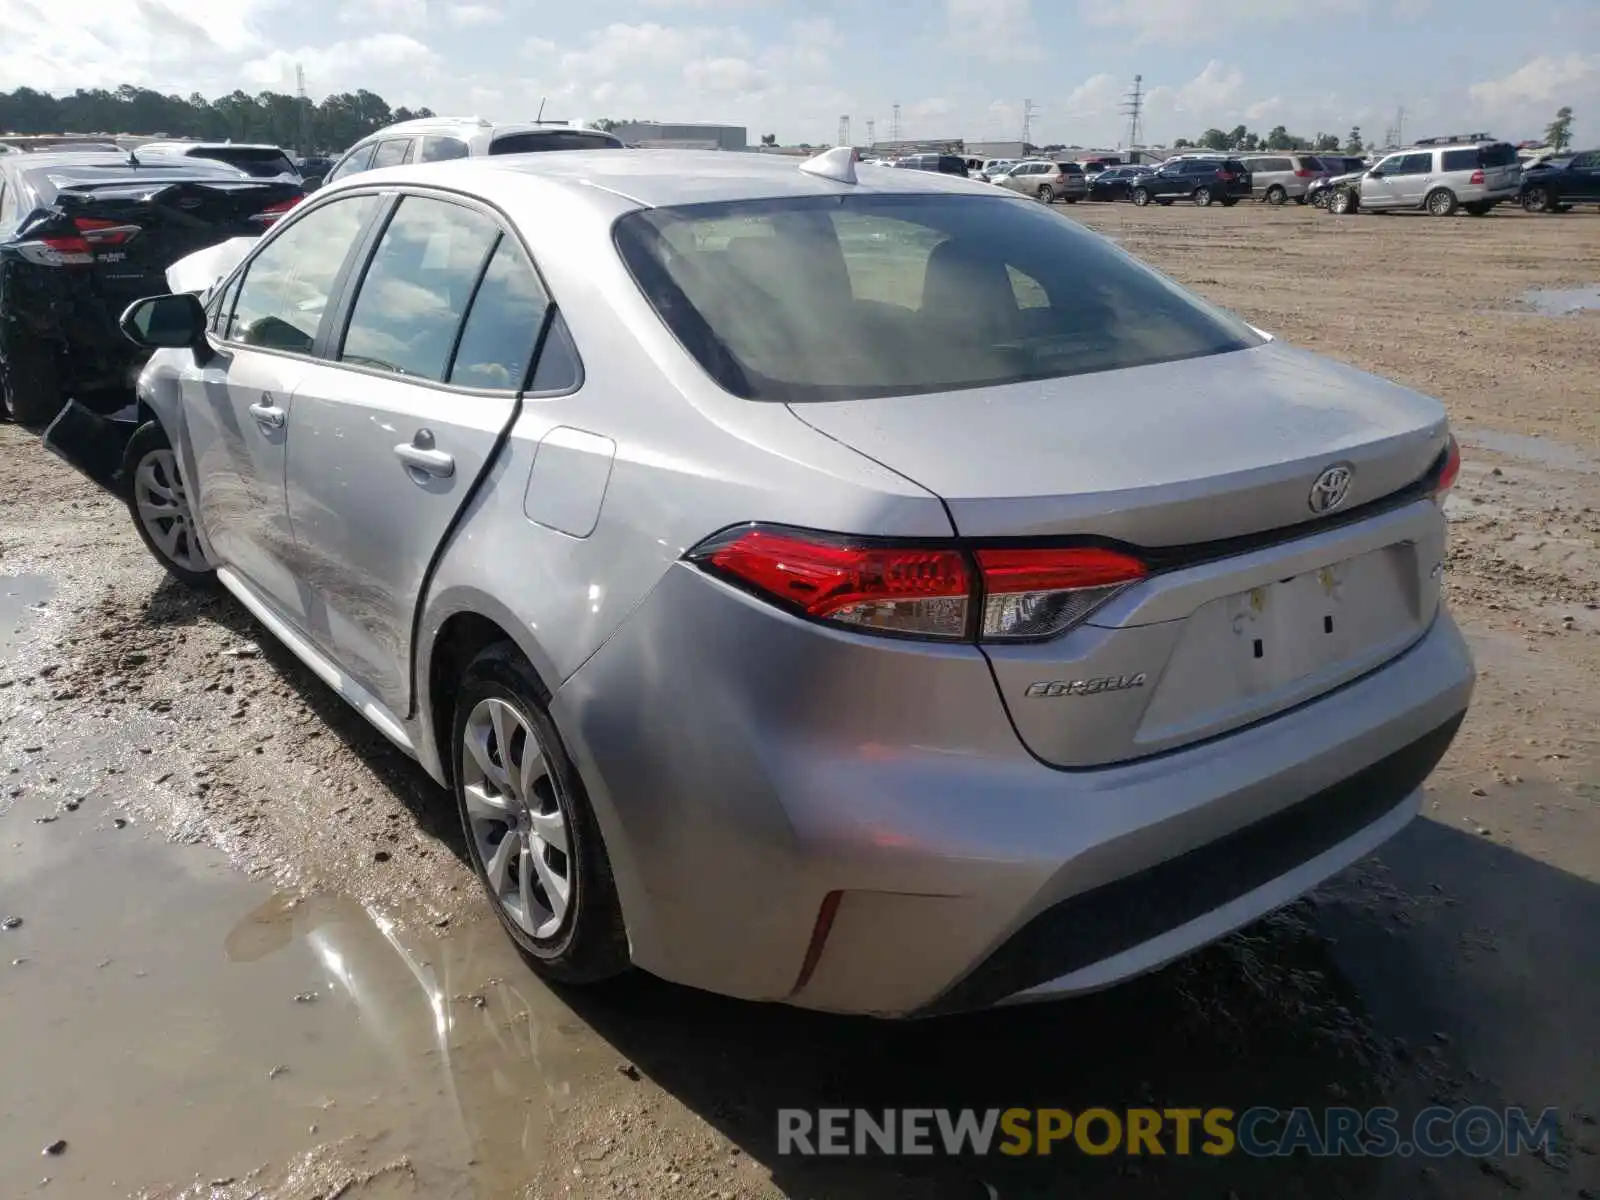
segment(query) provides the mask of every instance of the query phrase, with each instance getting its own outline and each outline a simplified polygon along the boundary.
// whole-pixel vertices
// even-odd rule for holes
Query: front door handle
[[[399,443],[394,448],[394,453],[409,468],[433,477],[446,478],[453,476],[455,467],[454,456],[435,448],[435,439],[430,429],[420,429],[411,443]]]
[[[282,429],[286,423],[287,414],[285,410],[272,403],[271,398],[264,396],[261,402],[249,405],[248,411],[260,425],[267,429]]]

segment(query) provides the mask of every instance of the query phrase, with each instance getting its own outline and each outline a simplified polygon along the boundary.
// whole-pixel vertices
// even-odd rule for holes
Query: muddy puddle
[[[1531,289],[1521,294],[1520,301],[1536,314],[1544,316],[1566,316],[1585,311],[1600,310],[1600,283],[1576,287],[1556,287]]]
[[[46,608],[55,590],[52,581],[44,575],[0,575],[0,655],[5,654],[18,641],[28,622]]]
[[[1459,438],[1468,448],[1479,448],[1525,460],[1548,468],[1573,471],[1586,474],[1600,474],[1600,459],[1580,448],[1554,439],[1516,434],[1468,426],[1457,430]]]
[[[553,993],[534,982],[498,927],[484,921],[416,944],[355,903],[331,896],[280,894],[235,872],[222,856],[200,846],[171,845],[92,797],[45,826],[6,821],[0,853],[0,914],[22,923],[0,934],[0,1051],[6,1083],[0,1095],[0,1196],[271,1198],[513,1195],[541,1169],[551,1126],[597,1042]]]

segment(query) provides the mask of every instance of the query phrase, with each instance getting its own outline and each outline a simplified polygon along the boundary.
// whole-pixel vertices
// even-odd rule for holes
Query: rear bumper
[[[635,962],[658,975],[715,991],[836,1011],[908,1016],[1088,990],[1155,968],[1285,903],[1376,847],[1416,813],[1415,789],[1447,747],[1472,692],[1473,667],[1462,637],[1444,611],[1414,647],[1375,672],[1301,707],[1205,743],[1119,766],[1073,771],[1049,768],[1028,755],[1011,729],[981,655],[972,647],[934,647],[840,634],[788,617],[686,567],[678,567],[596,655],[557,691],[552,711],[584,775],[612,856]],[[838,893],[830,929],[819,935],[819,912]],[[800,978],[814,940],[821,944],[812,972]]]

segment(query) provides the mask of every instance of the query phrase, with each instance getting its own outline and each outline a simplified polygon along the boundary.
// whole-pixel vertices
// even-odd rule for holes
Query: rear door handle
[[[394,453],[407,467],[438,478],[447,478],[453,475],[455,467],[454,457],[443,451],[410,443],[399,443],[394,448]]]
[[[262,402],[251,404],[247,410],[262,427],[269,429],[282,429],[286,423],[286,411],[272,403],[270,397],[263,397]]]

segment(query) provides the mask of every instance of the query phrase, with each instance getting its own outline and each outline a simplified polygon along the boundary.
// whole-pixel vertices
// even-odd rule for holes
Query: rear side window
[[[223,328],[223,337],[246,345],[310,354],[335,280],[354,242],[380,200],[368,195],[337,199],[304,215],[267,243],[246,267],[232,310]]]
[[[464,141],[455,137],[440,135],[432,135],[424,138],[419,161],[426,162],[448,160],[469,157],[469,145]]]
[[[450,370],[449,382],[462,386],[506,390],[522,388],[549,302],[530,261],[515,240],[503,236],[474,295]]]
[[[615,225],[618,248],[652,306],[701,365],[729,391],[748,398],[791,402],[939,392],[1108,370],[1212,354],[1260,344],[1246,325],[1196,299],[1100,239],[1040,208],[982,196],[860,196],[799,198],[645,210],[628,214]]]
[[[409,154],[412,144],[411,139],[392,139],[379,143],[372,165],[374,169],[399,165],[409,160]]]
[[[1442,157],[1442,171],[1451,171],[1474,170],[1479,167],[1479,155],[1477,150],[1473,149],[1443,150]]]
[[[409,195],[403,199],[378,242],[356,296],[339,355],[341,361],[435,381],[444,381],[460,320],[499,233],[496,223],[480,212],[454,203]]]
[[[536,367],[530,391],[539,394],[566,392],[575,389],[582,381],[582,368],[577,349],[563,316],[558,309],[553,319]]]
[[[515,154],[533,152],[621,148],[622,143],[613,136],[597,131],[563,130],[547,130],[507,134],[494,139],[489,148],[489,155]]]

